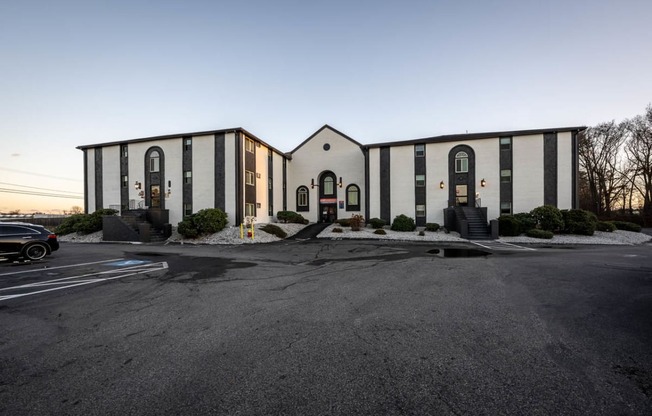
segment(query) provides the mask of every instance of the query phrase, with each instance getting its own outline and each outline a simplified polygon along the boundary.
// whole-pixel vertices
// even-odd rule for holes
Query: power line
[[[0,182],[0,185],[6,185],[19,187],[24,188],[36,189],[41,190],[56,192],[68,193],[70,194],[83,195],[83,193],[62,190],[58,190],[46,188],[34,187],[22,185],[14,184],[10,183]]]
[[[44,174],[19,170],[15,169],[0,167],[0,170],[8,171],[18,173],[30,175],[35,176],[52,178],[77,182],[82,182],[82,180],[63,177],[51,175],[49,174]]]
[[[29,191],[19,190],[4,188],[0,188],[0,193],[9,193],[36,196],[60,198],[78,199],[80,200],[85,198],[79,196],[60,194],[49,193]]]

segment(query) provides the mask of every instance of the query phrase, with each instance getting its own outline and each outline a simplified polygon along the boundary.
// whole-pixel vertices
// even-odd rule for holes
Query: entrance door
[[[320,182],[319,214],[320,216],[319,221],[322,222],[333,223],[337,218],[337,187],[335,174],[331,172],[326,172],[321,175]]]
[[[466,145],[457,145],[450,150],[449,155],[449,197],[448,206],[475,206],[475,154],[472,148]]]
[[[161,199],[160,186],[158,185],[151,185],[150,188],[150,196],[151,204],[150,208],[160,208],[161,206]]]
[[[456,185],[456,198],[455,205],[462,206],[467,206],[468,204],[468,185],[464,184],[462,185]]]

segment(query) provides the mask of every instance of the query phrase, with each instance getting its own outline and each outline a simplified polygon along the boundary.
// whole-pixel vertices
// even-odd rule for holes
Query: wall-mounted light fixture
[[[136,181],[134,185],[134,186],[136,190],[140,190],[142,187],[142,186],[141,182],[137,181]]]
[[[445,185],[444,181],[441,181],[439,185],[440,189],[444,189]]]
[[[165,197],[166,199],[170,197],[171,195],[171,191],[172,190],[168,189],[165,194]]]
[[[486,181],[483,177],[483,179],[481,179],[480,183],[481,187],[485,187],[486,185]]]
[[[338,185],[341,189],[343,185],[342,178],[343,177],[339,177],[339,181]]]
[[[314,179],[311,179],[311,189],[314,189],[315,186],[319,187],[318,186],[320,185],[316,185],[314,182]]]

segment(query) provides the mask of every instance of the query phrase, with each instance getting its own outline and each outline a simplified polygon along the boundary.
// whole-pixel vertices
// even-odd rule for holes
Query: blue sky
[[[0,143],[0,189],[18,189],[44,193],[83,192],[83,156],[76,146],[132,138],[242,126],[282,151],[290,151],[326,122],[364,144],[454,133],[585,125],[641,115],[652,100],[652,2],[647,1],[259,1],[237,2],[205,1],[57,1],[3,0],[0,4]],[[19,208],[21,212],[62,210],[84,203],[79,199],[26,196],[0,191],[0,212]]]

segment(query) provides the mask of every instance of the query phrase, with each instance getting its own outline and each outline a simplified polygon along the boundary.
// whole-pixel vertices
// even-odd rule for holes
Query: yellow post
[[[244,237],[244,230],[242,222],[240,225],[240,239],[243,239]]]
[[[253,241],[254,237],[254,223],[252,220],[251,227],[251,238]]]

